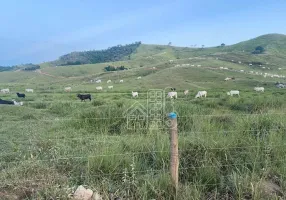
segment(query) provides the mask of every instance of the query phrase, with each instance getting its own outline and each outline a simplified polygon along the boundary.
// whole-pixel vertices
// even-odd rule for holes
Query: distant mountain
[[[67,65],[71,65],[92,64],[108,62],[111,62],[130,59],[130,55],[135,52],[136,52],[136,49],[140,46],[141,42],[135,42],[135,43],[122,46],[122,45],[115,46],[107,49],[105,50],[95,50],[79,52],[74,52],[61,56],[58,60],[51,62],[52,64],[57,65],[63,66]]]

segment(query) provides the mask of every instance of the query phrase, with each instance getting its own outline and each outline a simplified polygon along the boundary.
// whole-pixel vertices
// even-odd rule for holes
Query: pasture
[[[286,88],[275,88],[275,82],[284,82],[284,78],[262,77],[264,73],[277,73],[285,75],[285,68],[279,56],[272,55],[250,56],[232,49],[228,54],[222,50],[219,54],[217,48],[197,49],[152,45],[141,45],[136,54],[132,54],[130,60],[99,64],[60,67],[53,67],[47,63],[41,64],[41,71],[31,72],[0,72],[0,89],[9,88],[11,92],[7,94],[0,94],[0,99],[22,101],[24,106],[0,105],[0,198],[16,199],[68,199],[78,185],[84,185],[97,192],[106,200],[111,193],[123,199],[175,199],[175,194],[171,185],[169,169],[170,155],[169,131],[167,113],[172,112],[178,113],[179,153],[180,160],[179,171],[179,187],[176,199],[272,199],[285,198],[286,154],[285,142],[286,122]],[[151,89],[165,90],[165,101],[162,122],[167,124],[160,129],[147,126],[148,117],[134,123],[141,123],[140,128],[130,128],[128,120],[128,111],[136,102],[146,107],[147,101],[147,92]],[[124,71],[106,72],[102,71],[109,64],[119,66],[124,65],[130,69]],[[76,94],[91,94],[92,101],[81,102]],[[248,66],[250,62],[269,62],[269,69],[258,66]],[[166,98],[172,86],[178,93],[178,99]],[[197,92],[207,90],[207,97],[195,99]],[[227,96],[229,90],[239,90],[240,96]],[[265,87],[265,92],[254,91],[254,87]],[[26,94],[25,100],[17,97],[16,92]],[[27,88],[35,89],[33,93],[26,93]],[[132,91],[138,92],[138,97],[132,97]],[[234,77],[234,80],[224,81],[226,77]],[[73,88],[70,92],[63,91],[67,87]],[[184,96],[184,90],[189,90],[188,94]],[[96,90],[96,87],[103,87],[103,90]],[[96,84],[94,80],[103,80]],[[220,67],[229,68],[221,71]],[[258,73],[250,74],[250,70]]]
[[[0,130],[1,138],[1,190],[4,194],[25,196],[29,198],[55,198],[66,199],[72,187],[80,184],[87,185],[101,193],[106,198],[111,191],[121,197],[125,196],[134,199],[172,199],[174,194],[170,189],[169,168],[169,131],[167,127],[161,130],[143,129],[137,129],[131,130],[127,128],[126,118],[123,114],[135,101],[125,87],[112,91],[90,92],[93,98],[91,102],[82,102],[76,97],[76,93],[92,91],[91,87],[95,88],[96,84],[88,87],[83,84],[74,89],[71,93],[66,93],[61,89],[63,85],[58,85],[52,89],[46,86],[38,86],[34,93],[27,94],[23,107],[9,106],[1,106]],[[180,166],[180,184],[178,199],[198,199],[214,198],[221,199],[230,196],[234,198],[244,198],[250,196],[255,199],[262,199],[266,195],[273,198],[273,194],[263,191],[264,184],[277,184],[282,192],[284,187],[285,167],[285,136],[286,123],[285,112],[286,108],[285,97],[285,90],[276,88],[268,89],[263,93],[258,93],[250,89],[241,90],[241,98],[226,96],[227,87],[223,90],[219,89],[208,89],[208,97],[204,99],[194,99],[197,90],[190,90],[189,96],[184,96],[183,91],[178,90],[178,99],[172,100],[166,99],[165,113],[175,111],[178,115]],[[147,90],[141,89],[137,100],[144,105],[147,97]],[[17,99],[13,93],[0,96],[6,99],[13,98]],[[15,86],[11,91],[22,90],[22,86]]]

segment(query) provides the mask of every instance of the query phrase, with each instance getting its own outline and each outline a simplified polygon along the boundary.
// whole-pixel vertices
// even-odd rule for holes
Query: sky
[[[228,45],[251,39],[264,34],[273,33],[286,34],[286,0],[280,0],[163,0],[146,0],[142,1],[126,0],[117,1],[113,0],[51,0],[47,1],[29,0],[22,1],[16,0],[7,0],[0,3],[0,66],[14,65],[28,63],[40,63],[57,59],[60,56],[74,51],[95,50],[103,49],[120,44],[128,44],[138,41],[148,44],[167,44],[171,41],[174,46],[206,45],[206,47],[215,46],[224,43]]]

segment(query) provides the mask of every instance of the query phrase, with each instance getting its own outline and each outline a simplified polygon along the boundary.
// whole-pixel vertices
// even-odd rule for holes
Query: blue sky
[[[97,49],[104,49],[119,44],[126,44],[138,41],[154,44],[167,44],[170,40],[173,45],[184,46],[198,45],[215,46],[222,43],[231,44],[250,39],[263,34],[272,33],[286,34],[286,0],[163,0],[146,0],[142,1],[126,0],[117,1],[111,0],[100,1],[96,0],[51,0],[47,1],[29,0],[22,1],[14,0],[0,2],[0,65],[11,65],[31,62],[36,63],[53,60],[64,54],[74,51]]]

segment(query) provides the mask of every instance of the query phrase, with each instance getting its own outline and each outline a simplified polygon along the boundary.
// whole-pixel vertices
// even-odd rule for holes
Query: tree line
[[[136,52],[136,49],[140,46],[141,42],[135,42],[135,43],[124,45],[119,45],[103,50],[95,50],[79,52],[73,52],[62,56],[57,60],[53,62],[52,63],[52,64],[60,66],[72,65],[91,64],[109,62],[113,62],[122,60],[126,60],[130,59],[130,55],[135,52]]]

